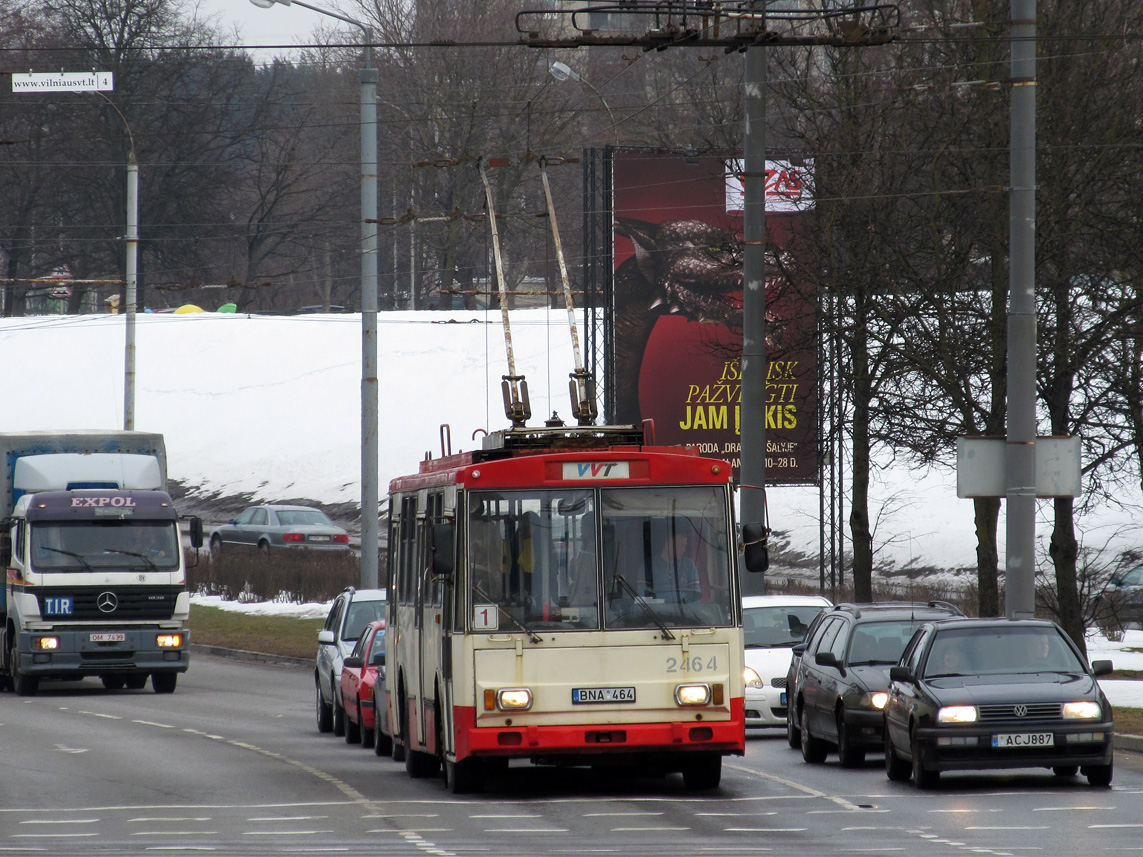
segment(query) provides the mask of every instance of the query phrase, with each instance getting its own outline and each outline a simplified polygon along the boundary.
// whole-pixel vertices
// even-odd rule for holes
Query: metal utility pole
[[[765,212],[767,48],[761,44],[746,49],[745,56],[744,130],[744,256],[743,345],[741,364],[741,386],[740,521],[765,523],[766,519],[765,479],[766,429],[765,414],[766,410],[765,295],[766,235]],[[764,592],[765,585],[763,573],[755,577],[760,591]]]
[[[135,415],[137,280],[138,218],[138,166],[132,140],[127,171],[127,212],[126,235],[126,293],[124,407],[123,430],[135,430]]]
[[[1034,614],[1036,475],[1036,359],[1037,341],[1035,279],[1036,106],[1036,0],[1011,0],[1010,207],[1010,275],[1008,325],[1006,487],[1005,613],[1008,618],[1031,618]]]

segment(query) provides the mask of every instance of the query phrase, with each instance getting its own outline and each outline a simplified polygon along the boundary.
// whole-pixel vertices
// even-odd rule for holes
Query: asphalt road
[[[782,736],[750,737],[747,756],[726,761],[721,789],[705,796],[687,793],[677,775],[660,778],[514,766],[481,796],[450,797],[440,780],[410,780],[401,764],[315,730],[312,677],[304,668],[254,664],[198,655],[173,696],[141,691],[106,692],[97,682],[45,684],[36,698],[0,694],[0,740],[5,762],[0,779],[0,853],[131,857],[158,852],[235,855],[525,855],[622,854],[631,857],[759,854],[847,855],[869,853],[1087,855],[1138,850],[1143,821],[1143,775],[1137,754],[1120,754],[1112,789],[1091,789],[1082,778],[1059,780],[1046,771],[944,775],[940,789],[927,793],[886,779],[875,754],[864,770],[842,770],[833,756],[823,765],[807,765]]]

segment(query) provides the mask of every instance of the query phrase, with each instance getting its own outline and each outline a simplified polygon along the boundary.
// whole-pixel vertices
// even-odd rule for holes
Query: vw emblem
[[[114,612],[117,608],[118,604],[117,596],[113,592],[105,591],[98,596],[96,600],[96,605],[101,612],[106,613]]]
[[[1026,705],[1022,704],[1019,704],[1014,707],[1014,715],[1017,717],[1023,717],[1027,715],[1028,711]]]

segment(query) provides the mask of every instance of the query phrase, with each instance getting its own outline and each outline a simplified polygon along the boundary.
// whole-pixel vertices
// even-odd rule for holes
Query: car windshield
[[[924,620],[918,619],[892,620],[862,623],[854,630],[849,650],[848,665],[891,665],[897,663],[914,630]]]
[[[113,569],[150,570],[170,570],[178,567],[180,546],[177,524],[173,521],[116,520],[53,522],[39,522],[31,530],[31,545],[33,565],[36,571],[48,573],[81,571],[89,572]]]
[[[797,606],[763,606],[744,609],[743,616],[745,643],[746,648],[767,648],[792,647],[803,639],[808,626],[824,607],[816,605],[801,605]]]
[[[1138,566],[1125,573],[1121,578],[1121,585],[1130,586],[1134,586],[1143,585],[1143,566]]]
[[[352,602],[349,608],[342,637],[343,640],[360,637],[365,627],[372,621],[385,618],[386,606],[386,600],[372,600],[370,601],[358,601]]]
[[[277,515],[280,524],[286,526],[319,525],[333,526],[332,522],[325,513],[315,509],[303,509],[299,510],[278,510]]]
[[[925,663],[924,677],[1045,673],[1083,673],[1086,669],[1074,651],[1054,628],[973,628],[942,631],[935,636]]]

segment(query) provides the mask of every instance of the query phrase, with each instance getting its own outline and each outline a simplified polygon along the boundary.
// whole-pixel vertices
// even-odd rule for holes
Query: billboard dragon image
[[[613,311],[616,421],[627,424],[653,419],[658,443],[695,445],[702,453],[730,460],[738,471],[741,433],[742,260],[741,241],[743,218],[741,164],[718,157],[696,157],[673,153],[622,150],[614,154],[615,263]],[[814,298],[786,273],[807,233],[812,205],[812,164],[767,161],[767,232],[773,251],[768,257],[765,294],[767,334],[766,467],[769,484],[816,484],[818,477],[817,430],[817,348]]]

